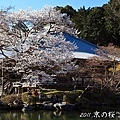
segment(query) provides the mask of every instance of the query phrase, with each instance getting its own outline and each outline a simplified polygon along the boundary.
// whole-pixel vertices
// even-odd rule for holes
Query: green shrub
[[[76,100],[78,104],[78,106],[76,106],[81,108],[82,107],[86,108],[90,106],[90,100],[89,100],[85,97],[80,97],[79,99],[79,96]],[[79,105],[80,105],[80,106],[79,107]]]
[[[74,91],[70,91],[66,93],[67,101],[70,103],[74,103],[72,104],[76,103],[76,99],[81,95],[82,91],[83,90],[76,90],[76,94],[75,95]]]
[[[23,93],[22,94],[22,99],[23,103],[28,103],[28,94],[29,93],[25,92]]]
[[[28,104],[36,104],[34,103],[38,102],[39,99],[37,99],[39,98],[32,95],[28,95],[28,93],[26,92],[24,93],[22,93],[22,99],[23,103]]]
[[[82,95],[80,94],[84,91],[82,90],[76,90],[76,93],[75,93],[77,96]],[[75,91],[71,91],[68,93],[74,94],[74,92]]]
[[[67,95],[66,93],[67,102],[70,103],[75,103],[76,101],[76,95],[73,93],[68,93]]]
[[[13,103],[13,102],[17,100],[21,101],[22,100],[21,95],[21,94],[18,95],[14,94],[10,94],[12,95],[8,95],[2,98],[1,97],[1,101],[5,104]]]

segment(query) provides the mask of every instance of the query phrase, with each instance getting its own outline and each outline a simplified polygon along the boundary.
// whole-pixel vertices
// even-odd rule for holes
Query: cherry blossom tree
[[[13,69],[26,71],[30,74],[34,72],[29,72],[30,70],[34,71],[45,70],[45,68],[49,70],[50,71],[62,70],[61,65],[62,64],[64,64],[64,68],[67,62],[68,64],[73,57],[72,52],[76,47],[74,44],[69,42],[65,40],[64,33],[67,33],[71,35],[75,35],[77,33],[76,32],[73,28],[73,23],[71,22],[69,17],[65,14],[61,14],[60,11],[56,11],[55,9],[50,6],[46,6],[41,10],[34,10],[30,9],[26,10],[21,10],[14,12],[7,12],[5,13],[1,12],[0,15],[1,19],[0,20],[1,27],[0,25],[0,48],[1,54],[7,58],[9,57],[10,58],[15,60],[16,64],[14,68]],[[10,54],[10,56],[7,55]],[[37,75],[38,71],[36,74]]]

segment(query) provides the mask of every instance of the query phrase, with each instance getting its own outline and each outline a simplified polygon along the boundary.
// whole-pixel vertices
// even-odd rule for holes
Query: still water
[[[45,111],[39,110],[41,111],[33,111],[25,113],[21,111],[0,111],[0,120],[93,120],[97,118],[94,118],[93,118],[89,116],[86,118],[80,117],[81,112],[71,111],[70,112],[68,111],[57,112],[53,111]],[[100,120],[109,120],[108,116],[106,119],[105,117],[105,115],[103,118],[98,118]],[[115,117],[111,119],[110,120],[120,120],[120,118]]]

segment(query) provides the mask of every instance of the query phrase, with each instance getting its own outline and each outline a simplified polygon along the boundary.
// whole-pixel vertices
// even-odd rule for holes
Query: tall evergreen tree
[[[58,9],[63,13],[67,13],[68,17],[69,15],[74,24],[74,26],[78,31],[78,37],[82,38],[83,39],[87,40],[95,44],[104,46],[108,46],[110,42],[117,46],[120,46],[120,6],[120,1],[118,0],[110,0],[110,2],[106,4],[105,4],[101,7],[95,7],[86,9],[85,6],[81,7],[77,11],[72,8],[72,7],[68,5],[64,7],[61,7],[57,6],[56,9]]]

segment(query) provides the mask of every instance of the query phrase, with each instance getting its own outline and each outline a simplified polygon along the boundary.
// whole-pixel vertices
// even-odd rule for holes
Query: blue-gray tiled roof
[[[68,34],[64,33],[64,35],[66,39],[66,41],[69,41],[76,44],[78,48],[74,51],[77,52],[84,52],[92,54],[97,54],[96,51],[99,47],[96,45],[82,39],[78,38],[75,37]]]

